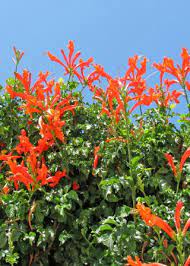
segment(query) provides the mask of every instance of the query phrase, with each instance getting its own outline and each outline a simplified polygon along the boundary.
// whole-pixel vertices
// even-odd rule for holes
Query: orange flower
[[[136,207],[141,217],[147,225],[151,227],[156,226],[158,227],[167,233],[170,237],[170,238],[175,239],[175,233],[171,227],[170,227],[168,223],[163,220],[159,217],[151,213],[151,209],[147,207],[146,207],[142,204],[141,203],[137,203]]]
[[[48,150],[50,146],[51,147],[54,143],[54,139],[50,138],[46,135],[44,135],[46,136],[38,140],[38,144],[35,148],[35,151],[40,154],[43,153],[43,152]]]
[[[140,68],[138,65],[139,56],[135,56],[132,58],[130,58],[128,63],[129,67],[124,76],[120,78],[113,78],[103,70],[105,69],[99,65],[94,65],[96,72],[102,77],[107,79],[108,85],[106,91],[96,87],[97,86],[91,87],[94,94],[94,98],[101,102],[102,102],[102,109],[101,114],[105,114],[109,117],[114,119],[117,124],[120,119],[122,114],[126,116],[127,109],[126,111],[128,105],[130,101],[136,102],[129,112],[131,113],[136,107],[143,104],[150,105],[152,102],[152,97],[144,93],[147,88],[146,85],[146,81],[142,77],[146,72],[146,64],[147,60],[145,57],[140,63]]]
[[[190,91],[190,82],[186,81],[185,84],[187,89]]]
[[[16,189],[18,190],[20,182],[24,184],[28,190],[34,189],[39,186],[37,185],[43,186],[47,184],[51,187],[53,187],[57,185],[62,177],[66,176],[66,171],[57,171],[54,176],[49,176],[49,171],[47,167],[44,162],[37,161],[36,154],[35,156],[34,150],[27,159],[28,167],[25,166],[23,160],[21,164],[18,164],[16,161],[8,160],[7,163],[9,165],[11,172],[12,175],[8,177],[8,181],[13,181]]]
[[[176,205],[176,207],[174,217],[175,224],[177,231],[180,231],[181,229],[181,225],[180,221],[181,211],[183,207],[183,203],[182,201],[178,201]]]
[[[6,184],[2,189],[2,190],[4,194],[8,194],[10,190],[10,189]]]
[[[152,266],[166,266],[165,264],[157,263],[142,263],[139,258],[140,257],[135,256],[135,260],[133,260],[131,256],[127,256],[127,261],[128,263],[124,266],[149,266],[147,265]]]
[[[182,235],[185,236],[186,234],[186,233],[190,227],[190,218],[189,218],[186,223],[182,231]]]
[[[98,157],[98,152],[100,148],[98,145],[96,148],[95,146],[94,153],[94,159],[93,168],[96,169],[98,165],[99,155]]]
[[[62,171],[57,171],[54,176],[51,176],[47,178],[47,182],[48,182],[50,187],[55,187],[59,182],[62,177],[66,177],[66,170]]]
[[[64,135],[62,129],[62,128],[65,124],[65,121],[61,121],[60,116],[60,111],[52,110],[51,109],[51,114],[48,114],[46,118],[47,120],[46,124],[41,116],[39,120],[40,134],[42,137],[43,138],[47,138],[50,142],[50,140],[54,140],[56,138],[63,142],[64,142]]]
[[[22,75],[16,73],[16,78],[22,83],[23,87],[23,92],[15,92],[14,87],[8,86],[7,90],[10,94],[12,98],[17,97],[21,98],[24,102],[22,107],[27,115],[28,113],[32,119],[33,113],[37,113],[41,115],[39,119],[40,133],[42,137],[46,139],[46,144],[49,142],[50,145],[52,145],[52,139],[58,138],[60,141],[64,141],[64,136],[62,130],[62,128],[65,123],[62,119],[62,116],[66,113],[64,112],[71,111],[74,115],[74,110],[79,103],[69,95],[64,98],[61,95],[60,83],[55,83],[54,80],[47,81],[48,76],[49,72],[44,73],[40,72],[37,80],[31,88],[31,74],[26,70],[24,70]],[[29,141],[25,133],[23,133],[19,138],[21,143],[15,148],[19,154],[28,152],[30,149],[32,144]],[[50,97],[50,96],[50,95],[54,89],[54,95]],[[71,104],[71,100],[75,103]]]
[[[92,62],[93,62],[93,58],[89,58],[87,61],[79,60],[79,61],[77,64],[76,62],[78,59],[81,53],[79,52],[78,51],[75,55],[74,52],[74,42],[70,40],[68,46],[67,46],[69,50],[68,58],[65,54],[64,50],[62,48],[61,50],[65,63],[64,63],[59,59],[56,56],[52,55],[49,51],[47,54],[51,61],[53,61],[59,64],[64,67],[65,71],[65,74],[75,74],[81,81],[81,77],[80,74],[76,71],[80,68],[89,67]]]
[[[190,255],[189,255],[184,265],[185,266],[189,266],[190,264]]]
[[[33,146],[30,142],[28,137],[26,136],[26,132],[23,128],[21,131],[21,135],[18,137],[20,142],[16,147],[17,148],[15,148],[18,154],[20,154],[25,153],[25,154],[30,151],[33,147]]]
[[[85,66],[81,66],[80,69],[80,75],[78,72],[78,76],[77,76],[79,80],[84,86],[87,85],[88,85],[89,89],[93,92],[95,91],[95,85],[94,87],[93,82],[99,80],[100,76],[100,73],[96,70],[92,71],[89,75],[85,76],[84,71],[86,68]],[[81,60],[80,60],[81,62],[83,61]]]
[[[146,72],[147,59],[145,56],[143,59],[140,63],[140,67],[138,67],[138,62],[140,58],[139,56],[135,55],[134,56],[129,58],[128,61],[128,63],[129,69],[126,71],[124,79],[133,82],[138,80],[141,79],[142,75],[144,75]]]
[[[12,155],[12,151],[11,153],[7,154],[0,155],[0,160],[5,161],[7,161],[11,159],[11,160],[19,158],[21,158],[21,156],[16,156]]]
[[[142,264],[139,258],[140,257],[135,256],[135,261],[133,260],[131,256],[127,256],[127,260],[128,264],[126,265],[137,266],[142,266]]]
[[[164,155],[168,162],[168,163],[172,169],[172,170],[174,174],[174,176],[177,176],[177,172],[174,162],[173,156],[167,153],[164,154]]]
[[[172,169],[172,170],[174,174],[174,176],[177,176],[178,173],[177,172],[176,166],[174,164],[174,158],[172,157],[173,156],[167,153],[166,153],[164,154],[166,159],[167,159],[168,163]],[[190,156],[190,146],[184,153],[181,158],[179,168],[179,173],[181,173],[183,169],[184,164],[186,161]]]
[[[156,226],[165,231],[174,241],[176,237],[176,233],[173,230],[168,224],[168,223],[163,220],[159,217],[151,213],[151,209],[147,207],[140,203],[137,203],[136,207],[141,217],[147,225],[151,227]],[[180,201],[178,201],[176,205],[174,217],[174,220],[177,232],[181,231],[181,227],[180,220],[181,212],[183,205],[184,204]],[[184,227],[182,231],[182,235],[185,236],[186,233],[190,226],[190,218],[189,218]]]
[[[154,91],[149,89],[149,95],[143,94],[139,96],[134,97],[133,100],[137,101],[136,102],[130,110],[129,112],[131,113],[139,106],[143,105],[147,106],[151,105],[154,100],[155,100],[155,96],[152,92]]]
[[[19,188],[20,183],[24,184],[28,190],[32,190],[36,189],[40,184],[40,186],[49,185],[51,188],[57,185],[62,177],[66,176],[66,171],[57,171],[54,176],[49,175],[49,170],[45,164],[45,161],[43,157],[39,160],[39,156],[41,158],[41,154],[43,151],[48,149],[52,142],[44,138],[39,140],[37,146],[33,146],[29,141],[29,139],[26,135],[26,131],[22,129],[22,133],[20,137],[20,142],[15,149],[20,153],[24,153],[25,157],[23,161],[19,164],[16,160],[17,158],[21,158],[21,156],[12,156],[12,153],[5,155],[0,156],[0,160],[4,160],[9,167],[10,168],[8,180],[14,182],[15,189]]]
[[[101,65],[95,64],[93,65],[97,73],[102,77],[106,78],[108,80],[112,80],[112,78],[109,74],[105,72],[103,67]]]
[[[75,191],[79,189],[81,187],[79,185],[75,180],[72,185],[73,190],[75,190]]]
[[[13,162],[10,158],[7,162],[8,166],[9,165],[12,175],[9,177],[8,178],[9,181],[13,181],[16,189],[18,190],[20,182],[24,184],[27,188],[29,190],[30,190],[30,186],[34,183],[34,181],[33,177],[29,174],[28,169],[29,168],[25,167],[23,160],[21,164],[16,164],[18,163],[14,160]]]
[[[190,157],[190,148],[188,148],[184,153],[181,158],[180,165],[180,170],[182,173],[182,171],[184,164],[188,157]]]
[[[118,123],[120,119],[122,113],[125,113],[125,105],[123,100],[121,96],[121,85],[119,80],[117,79],[111,79],[111,77],[108,81],[108,86],[106,90],[107,91],[102,90],[101,88],[95,89],[94,94],[94,98],[98,100],[102,103],[102,109],[101,114],[105,114],[104,113],[109,117],[114,119],[116,123]]]
[[[165,57],[163,60],[163,63],[159,64],[155,63],[152,65],[160,71],[160,82],[161,86],[162,84],[164,73],[168,73],[174,76],[177,80],[177,82],[181,84],[182,85],[184,85],[185,80],[187,76],[190,71],[190,56],[187,49],[186,48],[182,48],[181,59],[182,57],[182,64],[180,67],[177,63],[177,66],[174,65],[174,61],[170,58]]]

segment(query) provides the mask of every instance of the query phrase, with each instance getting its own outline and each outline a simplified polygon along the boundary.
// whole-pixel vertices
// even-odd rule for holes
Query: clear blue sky
[[[76,41],[75,42],[77,50],[81,50],[85,58],[93,56],[96,62],[105,66],[105,69],[112,74],[117,75],[121,74],[126,68],[128,57],[138,53],[147,56],[152,62],[156,60],[161,61],[162,57],[166,55],[178,60],[182,47],[190,47],[190,24],[189,20],[190,0],[56,0],[52,1],[48,0],[21,0],[13,1],[9,0],[5,1],[1,1],[0,25],[0,83],[4,84],[5,79],[11,75],[14,69],[14,66],[11,60],[12,54],[12,48],[14,45],[25,52],[21,67],[27,68],[36,74],[41,70],[49,70],[54,73],[55,77],[60,77],[62,73],[61,68],[50,62],[45,53],[48,50],[58,55],[60,48],[65,48],[69,39]]]

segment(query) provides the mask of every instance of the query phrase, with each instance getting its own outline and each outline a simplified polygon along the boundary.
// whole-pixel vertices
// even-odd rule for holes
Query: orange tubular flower
[[[182,235],[185,236],[186,234],[186,233],[190,227],[190,218],[189,218],[186,223],[182,231]]]
[[[190,56],[187,49],[186,48],[182,48],[181,59],[182,57],[182,66],[180,67],[179,65],[175,66],[174,63],[174,61],[170,58],[165,57],[163,60],[163,63],[159,64],[155,63],[152,65],[160,71],[160,83],[162,86],[163,77],[164,73],[168,73],[174,76],[177,80],[177,82],[183,85],[187,76],[190,71]]]
[[[66,176],[66,171],[57,171],[54,176],[49,175],[49,170],[45,164],[44,158],[38,160],[43,151],[47,150],[52,143],[52,140],[47,139],[47,136],[46,136],[38,141],[38,145],[34,146],[30,143],[29,139],[26,135],[26,131],[22,129],[21,136],[19,137],[20,143],[16,147],[17,152],[20,154],[24,153],[24,159],[20,164],[16,160],[17,158],[21,158],[21,156],[12,156],[12,154],[4,155],[0,156],[0,160],[4,160],[9,167],[10,168],[8,180],[14,182],[15,189],[19,188],[20,183],[24,184],[28,190],[34,190],[40,186],[48,185],[52,187],[56,186],[59,182],[61,178]]]
[[[190,264],[190,255],[189,255],[184,265],[185,266],[189,266]]]
[[[184,153],[181,158],[179,168],[180,175],[183,169],[184,164],[186,161],[190,156],[190,146]],[[178,172],[177,174],[177,170],[174,164],[174,160],[172,156],[173,155],[171,155],[167,153],[164,154],[166,159],[167,159],[168,163],[172,169],[172,170],[174,174],[174,176],[177,176]]]
[[[181,230],[181,225],[180,221],[181,211],[183,207],[183,202],[179,201],[178,201],[176,205],[176,207],[174,217],[175,224],[177,231],[177,232]]]
[[[20,156],[12,156],[12,153],[8,153],[10,154],[6,154],[0,155],[0,160],[4,161],[8,161],[10,159],[16,159],[22,157]]]
[[[47,138],[50,142],[50,140],[54,140],[54,138],[56,138],[63,142],[64,142],[64,135],[62,131],[62,127],[65,125],[65,121],[61,121],[60,116],[60,111],[55,110],[51,110],[51,113],[47,115],[47,123],[45,123],[42,117],[39,118],[40,136],[41,134],[42,138]]]
[[[174,160],[173,156],[167,153],[164,154],[164,155],[168,162],[168,163],[170,166],[174,174],[174,176],[177,176],[177,172],[176,168],[174,164]]]
[[[77,191],[80,187],[78,183],[75,181],[74,181],[72,185],[73,190]]]
[[[182,173],[182,171],[184,164],[188,157],[190,157],[190,148],[188,148],[184,153],[181,158],[180,165],[180,170]]]
[[[77,76],[77,77],[81,82],[81,75],[76,71],[80,68],[89,67],[93,61],[93,58],[90,58],[86,61],[84,61],[80,59],[78,63],[76,63],[81,53],[79,52],[78,51],[75,55],[74,52],[74,42],[70,40],[68,46],[67,46],[69,50],[68,58],[65,54],[64,50],[62,48],[61,50],[65,63],[64,63],[59,59],[55,56],[53,55],[49,52],[47,53],[50,60],[55,62],[59,64],[64,67],[65,71],[65,75],[69,74],[73,74]]]
[[[44,137],[40,139],[39,138],[38,144],[35,148],[35,151],[39,154],[43,153],[43,152],[48,150],[50,146],[51,147],[54,143],[54,139],[51,139],[53,138],[47,136],[46,134],[45,137]]]
[[[183,92],[174,90],[170,91],[170,88],[172,84],[177,83],[176,81],[172,80],[173,81],[166,79],[165,78],[164,83],[165,87],[160,87],[157,83],[154,89],[154,100],[157,105],[160,106],[168,107],[170,102],[175,102],[176,104],[180,103],[179,99],[178,99],[181,95],[185,95],[184,94]]]
[[[141,217],[147,225],[152,227],[154,226],[156,226],[165,231],[174,241],[176,237],[176,233],[173,230],[168,224],[168,223],[163,220],[159,217],[151,213],[151,209],[147,207],[140,203],[137,203],[137,209]],[[180,220],[181,212],[183,205],[184,204],[180,201],[178,201],[176,205],[176,207],[174,217],[175,224],[177,232],[181,232],[181,227]],[[182,229],[182,234],[184,237],[186,233],[190,226],[190,218],[189,218],[185,225],[183,231]]]
[[[94,92],[95,86],[94,87],[93,82],[99,80],[100,74],[97,70],[92,71],[89,75],[85,76],[84,72],[86,68],[85,66],[81,66],[80,69],[80,75],[78,72],[78,76],[77,76],[79,80],[84,86],[87,85],[92,92]],[[81,60],[80,60],[81,62],[83,61]]]
[[[57,171],[54,176],[51,176],[47,178],[47,184],[48,182],[50,187],[55,187],[59,182],[61,178],[66,176],[66,170],[62,171]]]
[[[18,154],[26,153],[30,151],[33,146],[30,142],[28,137],[26,136],[26,132],[23,128],[23,130],[21,130],[21,135],[18,137],[20,142],[16,147],[17,148],[15,148]]]
[[[146,67],[147,59],[145,58],[141,61],[139,66],[139,56],[135,56],[130,58],[128,62],[129,67],[124,76],[120,78],[113,78],[103,70],[105,69],[99,65],[94,65],[96,71],[99,75],[107,80],[108,85],[105,91],[101,89],[91,85],[90,89],[94,92],[94,98],[102,103],[102,109],[101,114],[105,114],[109,117],[114,119],[117,124],[123,115],[125,116],[127,112],[131,113],[135,108],[141,105],[150,105],[153,100],[152,95],[146,95],[145,92],[147,89],[146,84],[146,80],[142,77],[146,72]],[[133,106],[131,110],[127,110],[129,105],[132,100]]]
[[[157,263],[142,263],[139,258],[140,257],[135,256],[135,260],[133,260],[131,256],[127,256],[127,261],[128,263],[124,266],[149,266],[147,265],[152,266],[166,266],[165,264]]]
[[[146,72],[147,59],[145,58],[139,62],[139,58],[136,54],[133,58],[129,58],[128,65],[128,69],[123,77],[119,78],[113,78],[105,72],[103,67],[96,65],[95,66],[96,71],[99,75],[107,80],[108,84],[106,91],[91,84],[90,90],[94,93],[94,98],[102,103],[102,109],[101,114],[106,114],[109,118],[113,118],[116,123],[119,122],[122,116],[126,116],[126,113],[130,114],[139,106],[143,105],[148,106],[154,102],[161,106],[168,106],[169,102],[179,103],[178,97],[183,93],[175,90],[171,92],[168,91],[169,87],[174,83],[168,81],[166,85],[166,91],[163,98],[163,94],[158,86],[155,88],[147,88],[146,79],[142,77]],[[129,108],[131,101],[132,103],[131,109],[127,109]]]
[[[136,207],[141,217],[147,225],[151,227],[156,226],[158,227],[167,233],[170,237],[170,238],[175,239],[175,235],[176,235],[172,228],[170,227],[168,223],[163,220],[159,217],[151,213],[151,209],[147,207],[146,207],[142,204],[141,203],[137,203]]]
[[[190,82],[186,81],[185,84],[187,89],[190,91]]]
[[[6,184],[2,189],[3,193],[4,195],[5,193],[5,195],[9,193],[10,189]]]
[[[34,182],[33,177],[29,174],[28,169],[24,164],[23,160],[21,164],[17,164],[17,162],[16,161],[8,160],[7,163],[9,166],[12,174],[8,179],[9,181],[13,181],[16,189],[18,190],[20,182],[24,184],[27,188],[28,190],[32,189],[30,187]]]
[[[7,162],[7,165],[9,165],[11,171],[10,171],[12,175],[8,177],[8,181],[13,181],[16,189],[18,190],[20,182],[24,184],[28,190],[34,189],[40,185],[41,186],[47,185],[47,184],[51,187],[53,187],[57,185],[62,177],[66,176],[66,171],[57,171],[54,176],[49,176],[49,171],[47,167],[44,162],[37,161],[37,159],[36,155],[33,149],[31,153],[27,158],[27,167],[25,166],[23,160],[21,164],[19,164],[14,160],[13,162],[10,158]]]
[[[94,153],[94,157],[93,168],[96,169],[98,165],[98,162],[99,158],[98,154],[97,154],[100,148],[98,145],[96,148],[95,146]]]
[[[10,94],[12,98],[17,97],[21,98],[24,102],[22,107],[27,115],[28,113],[32,119],[33,113],[37,113],[41,115],[39,120],[42,123],[39,123],[40,129],[40,133],[46,141],[46,148],[48,142],[51,146],[54,139],[57,138],[61,141],[64,141],[64,136],[62,130],[62,128],[65,122],[61,120],[66,111],[71,111],[74,115],[74,109],[77,107],[78,103],[76,100],[73,104],[69,103],[74,100],[71,95],[69,95],[62,99],[61,93],[60,84],[53,81],[55,80],[46,81],[49,74],[48,72],[44,73],[40,72],[37,80],[31,88],[31,74],[26,70],[24,70],[22,75],[16,73],[16,78],[22,83],[23,87],[23,92],[15,92],[14,87],[8,86],[7,90]],[[18,153],[27,152],[27,150],[30,150],[30,144],[26,135],[21,134],[20,139],[20,143],[16,148]],[[54,91],[54,95],[50,97],[50,94]],[[41,144],[40,150],[42,147],[42,141]]]
[[[127,260],[128,264],[126,266],[128,265],[133,266],[142,266],[142,264],[139,258],[140,257],[135,256],[135,261],[133,260],[131,256],[127,256]]]

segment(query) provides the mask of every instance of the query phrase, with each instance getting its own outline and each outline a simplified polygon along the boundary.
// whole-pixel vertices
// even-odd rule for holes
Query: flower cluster
[[[9,166],[10,170],[8,178],[9,181],[13,181],[16,189],[18,189],[20,182],[24,184],[28,190],[34,190],[41,186],[43,186],[47,184],[52,187],[56,186],[59,182],[61,178],[66,176],[66,170],[57,171],[54,175],[51,175],[46,165],[43,153],[58,143],[58,141],[64,143],[63,127],[66,123],[63,119],[64,114],[69,111],[74,115],[74,110],[78,105],[78,101],[70,94],[63,97],[61,92],[60,83],[53,80],[48,80],[49,72],[44,73],[40,72],[36,81],[32,85],[31,74],[28,70],[24,70],[22,74],[15,72],[15,84],[6,86],[7,91],[13,99],[16,98],[21,100],[22,104],[19,108],[19,110],[23,110],[30,118],[28,125],[33,123],[34,119],[38,118],[38,123],[37,127],[39,131],[40,138],[35,147],[30,141],[25,129],[21,130],[21,135],[18,137],[19,143],[11,153],[7,154],[0,154],[0,160],[4,161]],[[17,61],[20,61],[23,55],[24,54],[15,49],[14,50]],[[73,188],[78,189],[79,185],[74,183]],[[19,155],[12,155],[15,151]]]
[[[152,214],[150,208],[139,202],[136,207],[139,214],[142,219],[148,226],[152,227],[156,227],[162,229],[171,239],[175,241],[177,246],[177,250],[181,251],[182,254],[179,254],[179,258],[184,264],[182,265],[186,266],[190,265],[190,256],[188,256],[185,262],[183,261],[184,255],[181,249],[178,248],[178,245],[182,246],[182,240],[185,236],[187,232],[190,227],[190,217],[187,221],[182,230],[181,227],[181,220],[180,222],[181,212],[183,207],[183,203],[182,201],[178,201],[176,205],[174,217],[174,221],[176,229],[176,232],[172,229],[168,223],[156,215]],[[139,257],[136,256],[134,261],[131,256],[128,256],[127,259],[128,264],[126,265],[137,266],[135,265],[142,266],[148,265],[157,266],[166,266],[165,264],[155,263],[142,263],[139,258]],[[173,255],[173,256],[177,264],[177,258]]]
[[[105,114],[116,122],[120,120],[123,115],[125,116],[127,112],[131,113],[139,106],[143,105],[148,106],[154,102],[159,106],[168,107],[170,102],[179,103],[179,97],[184,94],[182,91],[176,90],[172,90],[171,87],[174,83],[179,83],[182,87],[185,83],[189,89],[189,84],[186,79],[190,71],[190,56],[188,53],[187,49],[183,48],[181,56],[182,58],[182,66],[175,67],[172,59],[165,58],[163,64],[158,64],[154,63],[153,66],[161,72],[160,84],[155,86],[155,88],[148,87],[145,76],[147,67],[147,58],[145,57],[142,59],[136,55],[128,59],[128,68],[122,77],[113,78],[106,72],[102,66],[93,63],[93,58],[89,58],[86,62],[79,58],[81,53],[79,52],[74,53],[74,43],[70,40],[68,46],[69,51],[68,58],[63,50],[61,50],[64,59],[63,63],[60,59],[48,52],[48,55],[51,60],[61,65],[64,69],[64,75],[76,76],[83,86],[87,85],[94,95],[94,99],[98,100],[102,105],[102,109],[101,114]],[[164,73],[169,73],[178,79],[176,80],[169,80],[167,79],[163,80]],[[105,90],[99,86],[101,79],[105,79],[108,85]],[[91,74],[85,75],[85,70],[91,71]]]

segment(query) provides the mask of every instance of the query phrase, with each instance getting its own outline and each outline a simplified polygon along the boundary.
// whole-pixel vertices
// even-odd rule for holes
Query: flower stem
[[[182,233],[180,230],[176,236],[177,247],[178,255],[178,264],[179,266],[183,266],[184,264],[185,259],[185,255],[183,251],[183,238]]]
[[[190,115],[190,104],[189,99],[187,93],[186,87],[185,84],[181,84],[182,87],[184,92],[187,105],[189,113]]]
[[[178,193],[179,189],[180,180],[176,182],[178,183],[177,184],[176,193]]]

